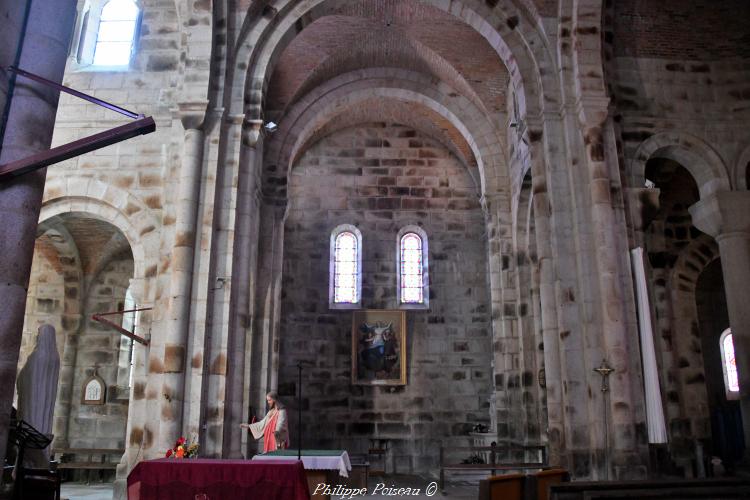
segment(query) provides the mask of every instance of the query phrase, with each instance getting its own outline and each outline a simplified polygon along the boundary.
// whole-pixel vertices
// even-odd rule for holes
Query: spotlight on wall
[[[274,133],[278,128],[278,126],[275,122],[271,121],[270,121],[264,124],[264,126],[265,130],[270,133]]]

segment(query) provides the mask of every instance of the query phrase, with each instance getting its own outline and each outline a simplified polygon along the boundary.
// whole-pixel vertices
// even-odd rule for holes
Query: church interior
[[[344,450],[354,466],[368,464],[370,495],[377,478],[405,478],[424,489],[429,484],[468,485],[451,498],[502,498],[490,492],[497,476],[528,478],[552,468],[563,471],[563,484],[532,498],[613,498],[637,483],[656,498],[749,498],[750,483],[750,234],[750,3],[744,0],[87,0],[25,1],[0,3],[0,370],[0,456],[6,456],[2,494],[10,492],[22,420],[49,443],[36,459],[56,462],[58,479],[110,483],[105,498],[127,499],[132,470],[171,451],[179,437],[197,446],[199,459],[251,460],[263,447],[241,424],[263,419],[271,391],[288,418],[289,449]],[[149,120],[153,127],[140,135],[105,139],[96,134]],[[106,141],[79,151],[87,136]],[[587,496],[585,484],[614,496]]]

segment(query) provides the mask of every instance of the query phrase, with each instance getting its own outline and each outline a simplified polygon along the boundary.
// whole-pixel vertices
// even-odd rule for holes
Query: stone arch
[[[521,116],[538,115],[546,104],[560,103],[554,79],[555,69],[554,59],[545,37],[534,20],[529,22],[525,13],[514,4],[504,4],[502,9],[477,0],[466,0],[462,2],[447,2],[436,0],[424,1],[424,3],[449,13],[464,21],[482,35],[495,50],[508,69],[514,88],[519,89],[519,108]],[[246,111],[250,120],[261,120],[265,89],[270,79],[270,71],[279,55],[295,35],[307,25],[343,4],[347,0],[313,0],[307,3],[307,9],[295,8],[294,1],[288,0],[268,11],[269,17],[253,18],[248,17],[241,31],[237,61],[238,67],[242,67],[247,60],[248,74],[243,76],[239,71],[234,74],[232,106],[244,101],[247,106]],[[233,108],[232,113],[240,112]]]
[[[149,270],[150,256],[157,255],[159,222],[149,209],[142,201],[123,190],[97,180],[79,177],[55,178],[47,184],[40,214],[40,224],[58,215],[73,212],[81,212],[112,224],[125,235],[132,251],[135,264],[134,279],[145,278],[156,271]],[[138,297],[139,303],[144,303],[143,297]]]
[[[734,188],[737,190],[750,190],[750,146],[748,146],[740,153],[738,161],[735,166],[732,178],[734,183]]]
[[[375,96],[418,103],[445,118],[459,131],[471,149],[477,161],[482,192],[498,190],[502,184],[498,178],[508,176],[500,162],[503,148],[498,134],[485,132],[493,129],[493,125],[465,98],[457,97],[457,103],[445,103],[446,97],[432,86],[426,92],[421,80],[413,80],[415,75],[400,80],[395,74],[388,78],[360,79],[361,72],[345,75],[326,84],[320,91],[311,93],[294,106],[284,121],[283,128],[269,145],[269,155],[282,170],[282,174],[288,174],[294,162],[314,132],[331,118],[342,105]],[[473,133],[468,127],[481,129]]]
[[[699,276],[706,266],[716,259],[720,257],[718,245],[712,237],[702,234],[681,251],[671,272],[670,281],[675,284],[683,291],[694,293]]]
[[[717,152],[701,138],[682,132],[662,132],[651,137],[639,145],[630,162],[629,169],[632,186],[644,186],[646,162],[652,158],[666,158],[676,161],[686,169],[694,178],[698,186],[701,199],[713,193],[730,189],[730,182],[727,168],[724,162]]]
[[[672,440],[678,444],[673,453],[675,461],[685,460],[692,453],[679,444],[681,438],[693,439],[710,437],[710,430],[708,408],[708,396],[705,380],[705,370],[698,323],[698,312],[696,302],[696,289],[699,277],[709,264],[719,258],[718,244],[709,236],[702,233],[681,251],[669,275],[669,293],[671,297],[671,348],[669,353],[662,351],[660,370],[663,381],[673,380],[676,394],[666,396],[670,402],[678,402],[679,414],[670,414],[670,420],[690,421],[689,434],[680,436],[678,427],[673,430]],[[664,387],[670,386],[668,381]]]

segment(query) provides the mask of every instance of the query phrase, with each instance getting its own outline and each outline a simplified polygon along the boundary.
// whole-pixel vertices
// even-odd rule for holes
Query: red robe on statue
[[[286,411],[284,408],[278,409],[275,408],[267,413],[265,417],[259,422],[251,424],[249,427],[255,439],[263,438],[264,448],[264,453],[275,450],[289,447],[288,432],[288,428],[286,416]]]

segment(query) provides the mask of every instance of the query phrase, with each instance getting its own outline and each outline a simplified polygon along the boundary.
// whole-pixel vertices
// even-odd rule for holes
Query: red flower
[[[184,444],[186,441],[187,440],[183,437],[180,437],[177,441],[176,446],[180,446]]]
[[[166,458],[168,458],[172,455],[173,451],[174,450],[171,449],[167,450],[166,454]]]

